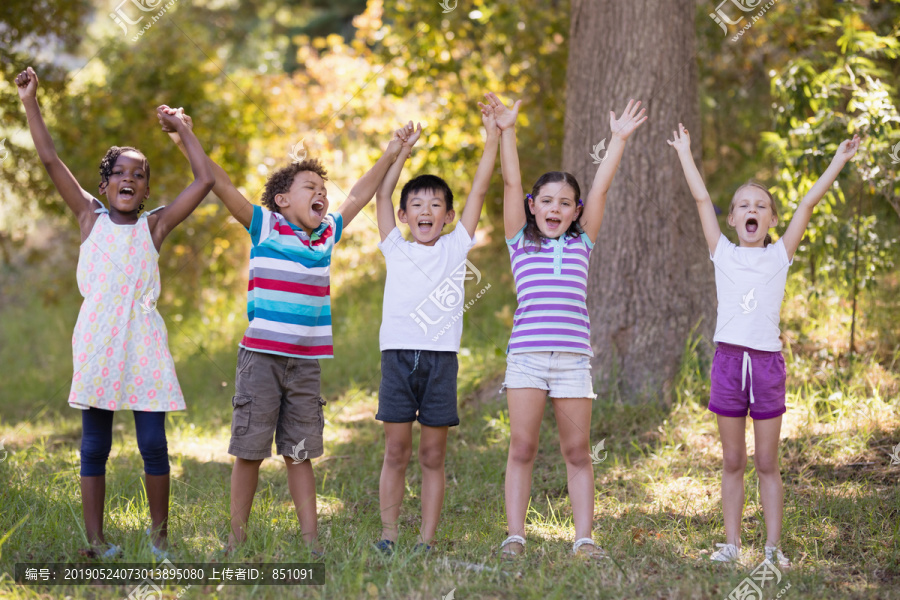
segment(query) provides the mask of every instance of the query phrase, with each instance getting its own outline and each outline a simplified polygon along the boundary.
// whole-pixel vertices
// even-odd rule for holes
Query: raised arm
[[[788,227],[782,239],[789,260],[791,261],[801,241],[816,206],[834,182],[845,165],[856,153],[859,147],[860,139],[857,134],[851,139],[842,141],[830,165],[800,202]]]
[[[411,155],[412,147],[420,137],[422,128],[420,123],[415,130],[411,121],[406,125],[395,132],[395,137],[400,139],[402,146],[399,155],[389,169],[376,193],[376,207],[377,223],[382,243],[396,226],[392,201],[392,196],[406,160]]]
[[[215,182],[212,188],[213,193],[218,196],[227,209],[232,215],[244,228],[249,229],[252,220],[253,206],[236,187],[222,168],[210,158],[206,158]],[[184,155],[190,160],[188,153],[179,133],[170,127],[160,119],[160,124]],[[192,120],[188,115],[184,115],[185,124],[192,130]],[[166,112],[173,115],[176,109],[169,108]]]
[[[96,219],[94,211],[98,206],[92,206],[92,196],[80,186],[74,176],[58,156],[53,142],[42,116],[36,97],[39,81],[33,68],[29,67],[15,78],[19,96],[24,106],[31,135],[40,159],[57,190],[78,220],[82,235],[82,241],[86,239]]]
[[[585,200],[583,212],[580,218],[579,222],[591,241],[595,241],[602,223],[605,207],[607,193],[620,163],[628,137],[642,124],[647,120],[644,108],[638,113],[641,103],[630,100],[621,118],[617,119],[614,112],[610,110],[610,126],[612,134],[609,148],[597,171],[589,193]]]
[[[484,149],[468,196],[459,222],[464,226],[469,234],[470,238],[474,238],[475,233],[494,168],[500,137],[500,130],[497,125],[494,112],[491,106],[477,103],[482,113],[482,120],[486,133]]]
[[[160,211],[149,216],[149,224],[155,247],[159,250],[164,240],[172,230],[192,213],[213,187],[215,181],[209,160],[189,125],[182,109],[173,114],[168,112],[169,107],[162,105],[157,110],[157,117],[178,134],[188,157],[195,180],[177,196],[173,201]]]
[[[397,159],[401,151],[402,141],[395,135],[389,143],[383,154],[376,163],[367,173],[363,175],[351,189],[347,198],[337,210],[342,216],[344,230],[362,209],[372,198],[383,181],[389,169]]]
[[[516,101],[511,108],[504,105],[494,93],[486,93],[488,104],[493,111],[496,123],[501,132],[500,145],[501,171],[504,183],[504,232],[506,239],[510,239],[524,227],[526,223],[524,200],[515,134],[515,125],[521,100]]]
[[[666,142],[677,151],[679,159],[690,189],[697,205],[703,232],[706,239],[710,255],[714,255],[721,233],[717,218],[709,194],[693,159],[690,148],[690,138],[687,130],[680,122],[678,130],[673,132],[674,139]]]

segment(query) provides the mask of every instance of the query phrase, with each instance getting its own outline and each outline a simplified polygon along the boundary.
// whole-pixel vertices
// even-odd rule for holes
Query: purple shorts
[[[711,371],[711,386],[709,410],[719,415],[730,417],[746,417],[749,409],[749,416],[756,420],[776,418],[786,412],[785,396],[786,372],[785,362],[781,352],[762,351],[720,342],[716,349]]]

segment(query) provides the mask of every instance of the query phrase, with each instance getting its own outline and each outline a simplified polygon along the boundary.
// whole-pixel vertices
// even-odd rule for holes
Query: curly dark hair
[[[122,147],[116,146],[112,146],[107,151],[100,163],[99,171],[101,179],[101,184],[108,183],[114,167],[120,155],[126,152],[134,152],[140,154],[144,161],[144,166],[146,173],[147,183],[149,186],[150,176],[150,169],[149,162],[143,152],[134,147],[126,146]]]
[[[580,187],[575,177],[568,172],[552,171],[541,175],[535,183],[530,196],[536,200],[542,187],[548,183],[563,182],[572,187],[574,191],[578,205],[582,206]],[[529,207],[529,197],[524,198],[526,221],[524,235],[525,239],[536,246],[535,252],[539,252],[541,248],[541,242],[544,237],[537,225],[536,219]],[[577,218],[570,225],[565,235],[571,237],[578,237],[583,231]]]
[[[275,201],[275,196],[289,191],[297,174],[306,171],[313,172],[320,176],[323,180],[327,181],[327,171],[317,158],[310,158],[297,163],[292,163],[273,172],[268,178],[261,199],[262,205],[272,212],[281,212]]]
[[[408,181],[402,188],[400,200],[400,210],[406,211],[409,194],[419,191],[429,190],[433,192],[441,191],[444,195],[447,213],[453,209],[453,194],[448,185],[443,179],[438,176],[428,174],[424,174],[416,177]]]

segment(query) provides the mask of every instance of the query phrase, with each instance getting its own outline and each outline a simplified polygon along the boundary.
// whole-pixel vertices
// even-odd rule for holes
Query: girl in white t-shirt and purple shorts
[[[732,199],[726,222],[737,231],[739,245],[732,244],[721,232],[712,202],[692,157],[688,132],[681,123],[668,142],[677,152],[699,212],[702,227],[716,271],[718,310],[714,340],[717,344],[711,372],[710,411],[716,414],[723,452],[722,499],[726,540],[711,556],[712,561],[740,562],[740,529],[744,500],[743,478],[747,460],[745,430],[747,413],[754,421],[755,451],[754,459],[766,526],[765,558],[782,569],[792,566],[779,548],[783,510],[783,489],[778,460],[778,445],[785,406],[786,372],[780,337],[780,312],[788,270],[815,207],[834,182],[845,164],[855,155],[859,144],[858,136],[841,143],[829,167],[801,201],[784,235],[774,244],[767,231],[779,221],[774,199],[765,186],[751,182],[739,186]]]

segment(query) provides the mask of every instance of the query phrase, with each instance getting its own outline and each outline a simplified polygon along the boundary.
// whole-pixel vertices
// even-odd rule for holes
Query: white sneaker
[[[790,569],[792,565],[790,560],[786,557],[784,555],[778,547],[769,547],[764,547],[766,560],[777,566],[780,569]]]
[[[736,563],[740,561],[740,549],[738,546],[731,544],[725,544],[717,543],[716,546],[721,549],[716,551],[710,556],[710,560],[721,562],[734,562]]]

